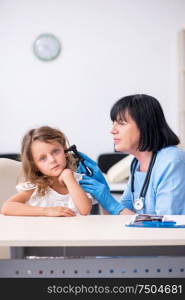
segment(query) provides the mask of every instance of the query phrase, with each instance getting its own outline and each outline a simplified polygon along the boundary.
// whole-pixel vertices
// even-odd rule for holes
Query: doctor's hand
[[[103,208],[111,214],[116,215],[120,213],[123,209],[124,208],[122,204],[116,201],[111,194],[109,189],[106,184],[102,183],[99,181],[91,177],[87,176],[84,175],[82,179],[79,183],[85,192],[89,193],[100,203]]]
[[[81,156],[84,160],[85,165],[91,169],[93,173],[93,175],[89,178],[92,178],[106,185],[107,189],[109,189],[109,187],[105,179],[105,178],[102,173],[96,162],[94,161],[86,155],[84,153],[80,152],[79,152]],[[78,173],[85,174],[87,175],[86,169],[85,168],[81,162],[77,170]]]

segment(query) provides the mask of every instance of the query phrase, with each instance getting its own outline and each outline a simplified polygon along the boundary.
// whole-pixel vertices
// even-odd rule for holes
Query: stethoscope
[[[154,165],[156,159],[157,153],[158,152],[153,152],[152,156],[148,169],[143,185],[140,193],[139,198],[134,199],[134,175],[137,165],[138,161],[135,157],[131,164],[131,190],[133,197],[133,206],[135,210],[139,210],[143,209],[144,205],[144,202],[147,191],[149,185],[152,169]]]

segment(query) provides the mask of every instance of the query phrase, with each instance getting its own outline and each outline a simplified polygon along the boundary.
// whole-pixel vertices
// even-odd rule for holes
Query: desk
[[[35,277],[44,276],[69,277],[71,276],[88,277],[138,277],[185,277],[185,229],[134,228],[130,228],[123,226],[129,221],[129,216],[95,215],[66,218],[56,217],[13,217],[0,215],[0,246],[6,246],[13,247],[12,255],[12,259],[8,260],[0,260],[0,277],[28,276]],[[25,256],[42,256],[42,259],[25,259]],[[102,256],[120,256],[116,258],[112,257],[99,257]],[[49,258],[43,258],[43,256],[53,256]]]

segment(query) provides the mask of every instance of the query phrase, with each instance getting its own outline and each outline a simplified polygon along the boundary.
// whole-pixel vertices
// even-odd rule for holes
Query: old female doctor
[[[185,214],[185,152],[178,148],[179,139],[166,122],[162,108],[158,100],[151,96],[142,94],[137,94],[124,97],[117,101],[113,106],[110,113],[111,119],[113,123],[111,131],[115,148],[115,151],[131,154],[135,157],[131,164],[131,172],[128,184],[119,202],[113,197],[103,175],[95,162],[84,154],[82,154],[86,165],[94,172],[92,177],[84,175],[80,183],[84,190],[96,198],[103,208],[111,214],[132,214],[139,213],[163,215],[166,214]],[[81,164],[78,172],[85,173],[86,171]]]

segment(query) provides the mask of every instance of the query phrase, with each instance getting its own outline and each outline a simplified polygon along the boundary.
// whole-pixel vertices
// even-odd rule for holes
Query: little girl
[[[6,215],[25,216],[49,216],[53,217],[58,216],[63,216],[88,215],[91,210],[93,200],[91,196],[83,191],[78,182],[81,178],[81,175],[74,172],[76,168],[76,162],[72,154],[64,152],[67,148],[67,140],[64,134],[57,129],[45,126],[28,131],[25,135],[22,142],[21,156],[23,173],[25,181],[17,186],[18,193],[7,200],[4,204],[1,212]]]

